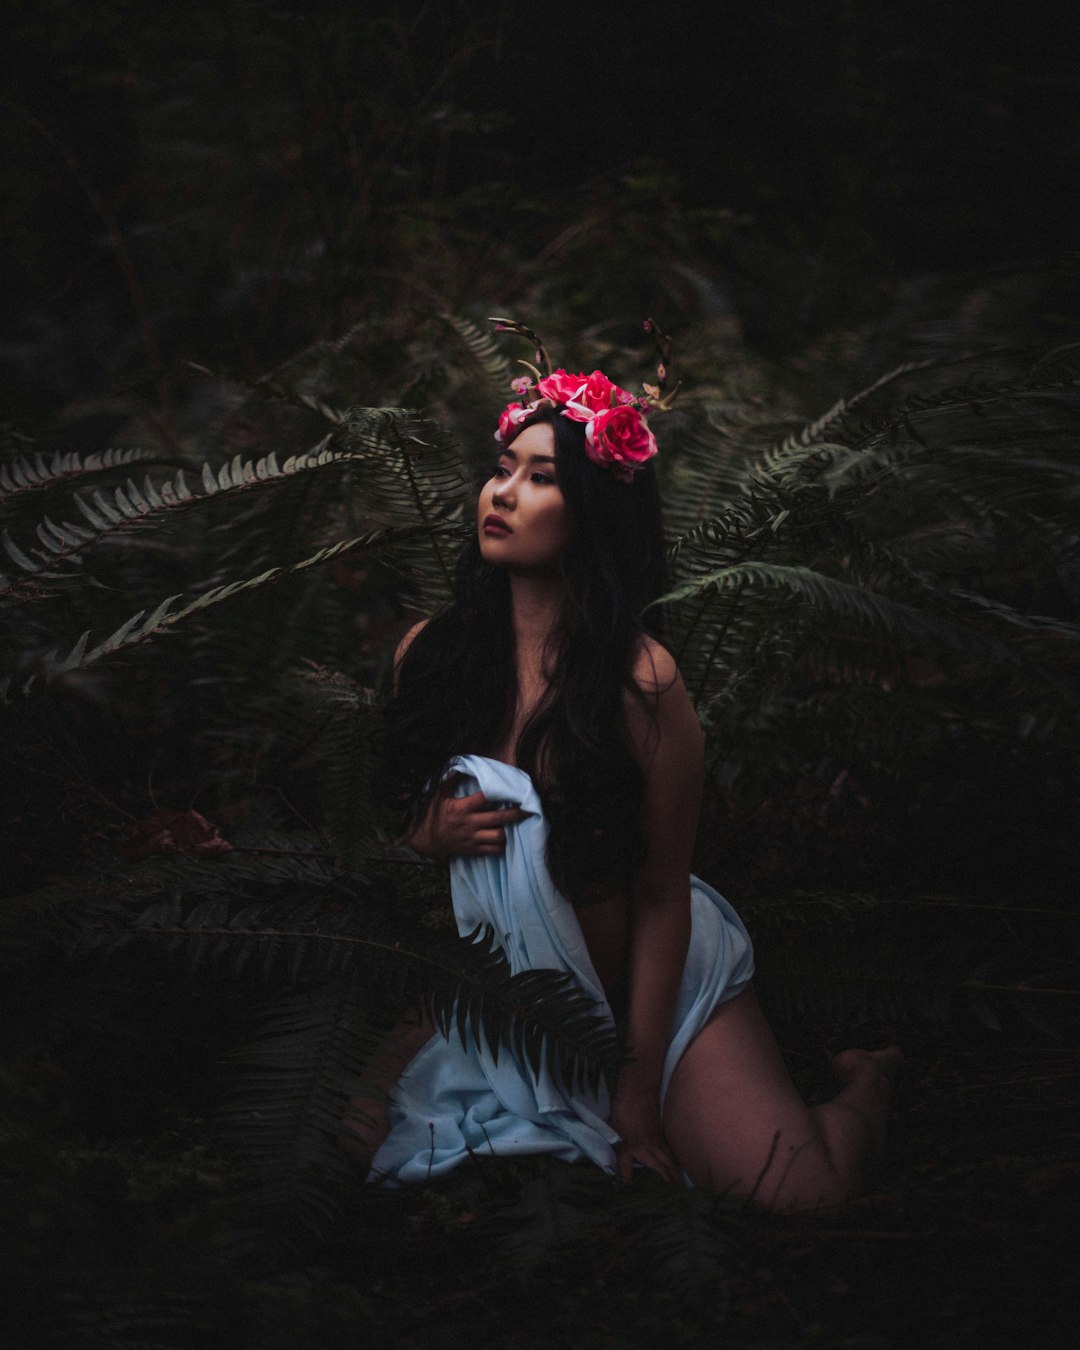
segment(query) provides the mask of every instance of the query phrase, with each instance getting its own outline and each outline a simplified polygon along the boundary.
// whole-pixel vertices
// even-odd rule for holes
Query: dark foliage
[[[6,1321],[28,1347],[314,1346],[487,1344],[860,1346],[1071,1345],[1077,1091],[1077,274],[1062,200],[1075,175],[1073,82],[1062,24],[880,7],[672,6],[645,31],[575,12],[571,26],[505,4],[276,7],[72,5],[16,6],[6,43],[4,369],[15,387],[0,445],[0,739],[4,758],[0,941],[0,1253]],[[590,1075],[611,1066],[612,1048],[571,990],[542,972],[516,983],[486,946],[453,936],[441,876],[396,846],[369,785],[388,656],[404,628],[444,602],[510,365],[481,316],[527,315],[565,362],[632,376],[650,365],[639,318],[652,311],[675,333],[684,394],[658,430],[673,575],[670,634],[708,730],[710,783],[698,868],[739,903],[757,937],[761,990],[802,1090],[828,1095],[823,1049],[899,1035],[908,1054],[893,1140],[865,1199],[842,1214],[783,1220],[645,1178],[624,1191],[596,1171],[540,1161],[468,1167],[443,1183],[395,1194],[364,1186],[337,1144],[344,1105],[396,1023],[418,1009]],[[578,89],[595,94],[602,48],[608,121],[582,138]]]

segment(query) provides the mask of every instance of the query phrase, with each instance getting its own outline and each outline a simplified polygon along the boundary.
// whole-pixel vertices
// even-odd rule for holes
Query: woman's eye
[[[500,478],[509,476],[509,471],[504,464],[498,463],[494,468],[492,477]]]
[[[555,480],[551,476],[541,472],[534,472],[531,476],[532,481],[539,483],[553,485]]]

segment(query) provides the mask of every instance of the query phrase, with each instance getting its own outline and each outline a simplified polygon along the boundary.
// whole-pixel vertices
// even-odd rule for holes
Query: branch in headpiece
[[[653,340],[659,355],[657,370],[658,382],[656,386],[645,384],[644,387],[653,406],[659,411],[668,411],[681,389],[681,381],[665,396],[665,390],[669,376],[673,342],[650,317],[643,322],[643,329]]]
[[[644,331],[652,337],[660,358],[657,368],[658,383],[661,394],[665,388],[668,378],[672,349],[672,339],[665,335],[652,318],[647,318],[643,324]]]
[[[489,316],[489,321],[495,325],[497,331],[508,331],[523,337],[530,341],[535,347],[537,366],[543,364],[547,375],[551,375],[553,370],[550,359],[541,340],[531,329],[520,323],[511,319]],[[542,377],[538,369],[526,362],[520,361],[519,363],[534,371],[538,380]]]

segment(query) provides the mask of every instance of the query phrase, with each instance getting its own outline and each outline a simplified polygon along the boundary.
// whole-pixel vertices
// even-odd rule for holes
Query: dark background
[[[15,419],[38,430],[69,402],[133,388],[167,400],[180,358],[258,371],[302,344],[399,302],[462,308],[519,302],[587,217],[603,223],[589,238],[598,290],[581,295],[583,324],[673,301],[632,264],[662,253],[695,264],[738,317],[750,345],[782,359],[827,330],[872,320],[897,279],[940,276],[994,277],[1074,248],[1072,190],[1078,167],[1075,15],[1045,4],[966,7],[955,3],[669,3],[639,16],[618,5],[424,4],[144,4],[112,0],[89,7],[48,0],[7,6],[3,57],[3,310],[0,366]]]
[[[0,372],[4,461],[33,450],[144,446],[171,469],[310,448],[327,428],[289,396],[311,388],[337,406],[425,406],[457,431],[467,457],[490,443],[491,401],[464,347],[432,316],[512,314],[541,328],[560,364],[610,349],[642,356],[641,317],[654,314],[687,355],[689,398],[756,415],[768,445],[906,358],[997,347],[1062,348],[1080,338],[1073,189],[1079,167],[1076,16],[1043,4],[670,2],[636,14],[621,4],[412,3],[24,0],[6,5],[0,49]],[[600,1194],[606,1179],[566,1169],[387,1196],[361,1186],[331,1243],[293,1242],[291,1200],[256,1258],[236,1244],[244,1180],[209,1150],[223,1051],[251,992],[228,974],[209,990],[147,957],[71,969],[36,932],[81,911],[130,864],[132,838],[166,807],[234,838],[267,822],[292,832],[320,811],[317,774],[264,766],[263,741],[297,735],[299,695],[278,688],[276,663],[312,657],[371,684],[405,623],[404,582],[354,558],[324,571],[323,610],[287,583],[73,679],[15,710],[5,728],[4,942],[11,976],[1,1076],[12,1186],[0,1266],[15,1275],[16,1305],[57,1321],[58,1345],[144,1344],[152,1318],[162,1345],[354,1346],[366,1331],[405,1344],[460,1345],[459,1315],[489,1344],[539,1344],[538,1303],[576,1343],[781,1345],[1072,1345],[1057,1287],[1076,1276],[1065,1254],[1077,1203],[1075,990],[1064,974],[1076,950],[1073,732],[1031,698],[1036,737],[1017,731],[1010,703],[956,711],[923,668],[931,763],[863,783],[764,737],[745,751],[768,761],[764,803],[722,799],[701,834],[707,861],[734,899],[756,903],[755,933],[801,1089],[828,1094],[827,1052],[859,997],[859,941],[927,993],[898,1032],[883,1014],[860,1037],[901,1035],[909,1061],[883,1181],[845,1216],[789,1220],[727,1213],[715,1229],[699,1192]],[[296,516],[292,551],[231,507],[174,513],[174,531],[122,533],[40,608],[13,609],[10,669],[29,672],[88,629],[108,635],[140,605],[257,572],[355,532],[331,478]],[[1068,587],[1018,566],[997,581],[1024,612],[1061,614]],[[30,489],[11,533],[27,548],[40,515]],[[284,1194],[307,1166],[291,1134],[282,1146]],[[904,1004],[869,966],[864,1004]],[[1057,557],[1065,579],[1075,576],[1075,530],[1062,525]],[[840,692],[832,730],[857,724],[857,701]],[[657,1237],[639,1264],[633,1227]]]

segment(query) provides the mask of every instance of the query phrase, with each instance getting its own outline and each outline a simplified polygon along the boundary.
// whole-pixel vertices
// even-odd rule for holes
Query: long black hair
[[[610,884],[627,888],[645,855],[641,818],[645,781],[624,734],[624,700],[628,695],[649,704],[632,677],[644,633],[661,638],[659,609],[646,609],[665,589],[665,554],[659,494],[651,463],[638,470],[629,484],[587,458],[583,425],[548,407],[516,430],[543,420],[553,426],[557,477],[571,522],[570,540],[560,561],[565,595],[547,654],[548,690],[519,735],[515,762],[533,777],[550,826],[548,865],[557,884],[574,904],[584,904]],[[475,533],[458,558],[453,600],[432,618],[410,646],[398,672],[398,691],[387,708],[380,790],[404,807],[406,826],[419,818],[451,758],[462,753],[488,753],[505,739],[513,724],[518,686],[507,572],[484,561]]]

